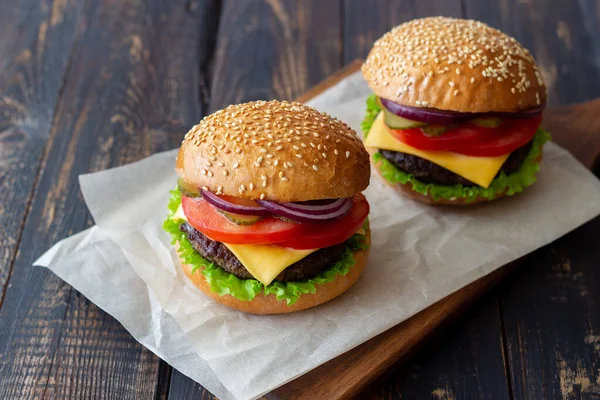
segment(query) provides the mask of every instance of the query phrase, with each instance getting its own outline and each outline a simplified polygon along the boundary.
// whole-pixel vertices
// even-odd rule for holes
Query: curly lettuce
[[[378,152],[373,155],[373,160],[378,166],[383,177],[392,184],[411,184],[413,190],[418,193],[429,196],[436,201],[440,199],[454,200],[459,198],[463,199],[468,203],[473,201],[480,196],[487,199],[492,199],[504,192],[508,195],[513,195],[521,192],[536,181],[536,174],[540,168],[540,157],[544,143],[551,139],[551,135],[540,127],[534,137],[531,149],[518,171],[507,176],[503,171],[493,180],[487,189],[476,185],[446,185],[431,183],[426,183],[418,180],[413,175],[399,169]],[[376,95],[371,95],[367,100],[367,111],[361,126],[365,137],[366,137],[381,109],[376,100]]]
[[[356,263],[352,251],[369,248],[364,235],[356,234],[345,243],[345,248],[340,259],[328,268],[322,271],[314,278],[298,282],[273,282],[266,286],[254,279],[243,279],[222,269],[217,265],[208,261],[196,252],[184,233],[179,230],[180,223],[173,220],[172,218],[181,202],[181,194],[178,189],[170,191],[171,195],[168,204],[168,215],[163,224],[163,229],[172,236],[172,244],[179,243],[179,255],[182,262],[192,266],[192,273],[202,273],[209,284],[212,291],[217,293],[221,296],[228,294],[243,301],[252,301],[259,293],[274,294],[278,300],[285,300],[288,306],[294,304],[303,294],[316,292],[316,285],[331,282],[339,275],[345,276]]]

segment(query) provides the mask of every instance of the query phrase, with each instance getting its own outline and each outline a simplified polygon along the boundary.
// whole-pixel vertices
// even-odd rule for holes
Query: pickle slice
[[[230,221],[237,225],[251,225],[263,219],[263,217],[259,216],[250,215],[246,215],[231,213],[221,210],[217,210]]]
[[[503,122],[501,118],[495,117],[489,117],[485,118],[477,118],[470,121],[473,124],[480,127],[487,128],[495,128],[499,127],[502,123]]]
[[[383,109],[384,115],[384,122],[389,128],[394,129],[406,129],[425,126],[427,124],[423,122],[415,121],[403,118],[394,114],[385,109],[386,108]]]
[[[449,125],[429,125],[427,126],[421,127],[421,131],[425,134],[429,136],[440,136],[447,131],[450,127]]]
[[[179,190],[181,194],[187,197],[199,197],[201,196],[199,188],[196,188],[188,184],[180,178],[178,178],[177,183]]]

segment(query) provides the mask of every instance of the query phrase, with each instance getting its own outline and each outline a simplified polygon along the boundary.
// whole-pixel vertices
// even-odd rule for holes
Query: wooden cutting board
[[[328,362],[272,392],[268,397],[286,399],[347,399],[356,397],[371,383],[395,363],[404,359],[438,329],[450,320],[457,316],[480,296],[491,288],[520,262],[516,261],[493,272],[443,299],[409,319],[352,350]],[[600,156],[600,98],[589,102],[575,105],[549,108],[544,115],[543,125],[553,136],[553,141],[567,149],[589,168],[599,167]],[[306,102],[346,77],[359,70],[362,61],[356,60],[344,69],[333,75],[301,96],[298,101]]]

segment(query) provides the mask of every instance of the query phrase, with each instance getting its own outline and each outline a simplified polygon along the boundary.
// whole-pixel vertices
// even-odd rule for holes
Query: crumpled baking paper
[[[358,283],[345,294],[329,303],[307,311],[282,316],[254,316],[234,311],[212,301],[186,282],[167,234],[161,230],[170,189],[176,186],[175,162],[176,151],[161,153],[136,163],[80,177],[82,193],[96,223],[94,227],[59,242],[34,263],[48,268],[122,323],[136,339],[181,372],[197,381],[219,397],[245,399],[258,397],[347,351],[408,318],[453,292],[498,268],[554,240],[600,214],[600,182],[565,150],[549,142],[545,148],[545,155],[538,182],[524,193],[492,203],[465,208],[434,207],[417,204],[396,194],[374,172],[366,195],[371,205],[372,246],[368,265]],[[312,100],[310,104],[345,121],[358,132],[369,90],[359,74],[355,74]]]

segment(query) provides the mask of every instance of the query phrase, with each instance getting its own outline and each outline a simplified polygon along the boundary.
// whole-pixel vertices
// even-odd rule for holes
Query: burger
[[[370,175],[369,156],[357,134],[345,123],[300,103],[280,101],[257,101],[230,106],[207,116],[187,133],[179,151],[176,164],[178,187],[171,194],[168,217],[163,227],[171,235],[185,275],[197,288],[216,301],[237,310],[258,314],[288,313],[316,306],[339,296],[356,282],[365,266],[370,240],[368,222],[369,204],[361,192],[368,186]]]
[[[530,53],[513,38],[479,21],[439,17],[412,20],[396,27],[376,41],[361,69],[363,75],[374,94],[367,99],[367,113],[362,125],[366,145],[371,153],[373,163],[385,180],[402,193],[416,200],[431,204],[474,204],[521,192],[535,182],[535,176],[540,166],[543,144],[551,138],[540,126],[546,101],[546,88],[541,74]]]

